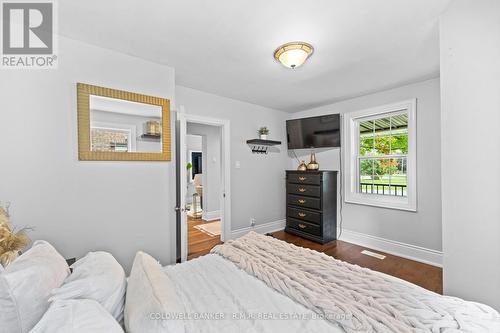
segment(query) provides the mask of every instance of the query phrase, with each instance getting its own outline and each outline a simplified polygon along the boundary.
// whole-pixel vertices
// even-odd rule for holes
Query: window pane
[[[408,134],[406,129],[406,132],[399,134],[395,134],[392,136],[391,145],[391,154],[401,155],[402,154],[407,154],[408,152]]]
[[[129,133],[126,131],[98,128],[91,128],[91,150],[99,152],[110,152],[114,151],[121,152],[128,152],[128,139]]]
[[[391,117],[391,131],[392,135],[391,144],[391,154],[408,154],[408,117],[407,113]]]
[[[376,135],[375,140],[375,149],[373,153],[373,155],[379,156],[384,155],[389,155],[391,152],[391,142],[392,138],[389,133],[389,132],[384,131],[379,134]]]
[[[374,147],[374,135],[373,131],[374,127],[374,121],[365,121],[359,123],[359,155],[363,156],[367,155],[371,155]]]
[[[359,163],[360,164],[359,187],[359,191],[362,193],[371,193],[371,190],[373,182],[373,160],[369,159],[361,159]]]
[[[393,159],[391,163],[392,167],[391,172],[391,195],[401,196],[406,197],[407,195],[407,158],[401,158],[397,159]]]
[[[360,159],[359,192],[370,194],[384,195],[401,196],[407,196],[407,176],[406,172],[407,166],[407,158],[389,159],[375,159]]]
[[[360,162],[359,189],[360,193],[377,194],[388,194],[389,190],[389,184],[390,174],[386,172],[385,164],[386,165],[390,159],[375,159],[361,159]]]

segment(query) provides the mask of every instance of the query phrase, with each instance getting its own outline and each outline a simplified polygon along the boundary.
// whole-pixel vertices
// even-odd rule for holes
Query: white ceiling
[[[175,68],[177,84],[289,112],[302,110],[428,78],[439,76],[438,18],[451,0],[252,0],[87,0],[83,1],[59,1],[59,32],[65,36],[167,65]],[[280,44],[297,40],[309,42],[315,47],[315,53],[303,66],[295,70],[290,70],[275,62],[273,52]]]

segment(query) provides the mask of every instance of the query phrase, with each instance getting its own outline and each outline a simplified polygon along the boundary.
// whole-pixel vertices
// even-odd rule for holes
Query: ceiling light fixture
[[[313,54],[314,48],[310,44],[303,42],[291,42],[283,45],[277,48],[274,53],[274,58],[285,66],[289,68],[294,69],[300,66]]]

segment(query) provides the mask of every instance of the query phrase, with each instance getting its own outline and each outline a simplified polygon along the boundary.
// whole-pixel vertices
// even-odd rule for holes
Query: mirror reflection
[[[140,103],[125,100],[93,95],[90,95],[90,150],[93,152],[125,152],[158,153],[162,153],[162,106]]]

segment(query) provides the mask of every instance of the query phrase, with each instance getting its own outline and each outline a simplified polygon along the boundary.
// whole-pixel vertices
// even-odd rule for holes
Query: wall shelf
[[[268,140],[256,139],[250,139],[252,140],[247,140],[246,142],[250,147],[252,151],[252,153],[256,153],[267,154],[269,150],[269,147],[280,145],[281,145],[281,141]]]
[[[140,137],[140,138],[145,140],[160,141],[161,139],[161,134],[142,134]]]

